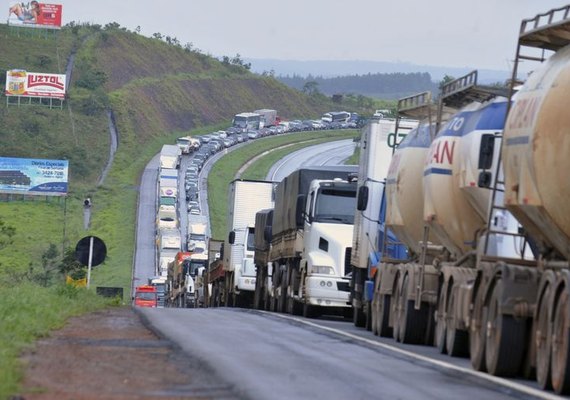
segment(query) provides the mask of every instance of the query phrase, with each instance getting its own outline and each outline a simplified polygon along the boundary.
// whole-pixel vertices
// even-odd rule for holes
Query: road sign
[[[92,267],[101,264],[105,260],[107,251],[105,243],[100,238],[93,236],[86,236],[79,241],[76,246],[75,253],[75,257],[82,265],[88,266],[91,264]],[[90,253],[90,249],[92,249],[91,263],[89,264]],[[91,242],[91,237],[93,239]]]
[[[104,243],[100,238],[93,236],[88,236],[81,239],[76,246],[75,256],[79,262],[88,267],[87,276],[87,288],[90,288],[91,267],[101,264],[104,260],[106,256],[106,247]]]

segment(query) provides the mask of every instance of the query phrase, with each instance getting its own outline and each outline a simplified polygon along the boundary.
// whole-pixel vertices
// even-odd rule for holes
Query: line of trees
[[[419,72],[415,73],[370,73],[362,75],[351,75],[327,78],[320,76],[315,76],[309,75],[305,77],[297,75],[276,76],[278,80],[283,83],[298,90],[314,92],[317,90],[322,93],[327,95],[331,95],[339,93],[345,93],[360,94],[366,96],[378,98],[386,98],[393,99],[428,90],[436,93],[438,89],[438,83],[432,81],[431,74]]]

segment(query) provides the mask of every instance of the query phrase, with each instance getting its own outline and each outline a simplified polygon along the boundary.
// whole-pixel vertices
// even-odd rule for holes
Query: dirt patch
[[[102,399],[118,400],[145,399],[176,399],[237,398],[231,387],[218,380],[201,362],[186,355],[169,342],[158,337],[143,325],[137,314],[129,307],[106,310],[71,319],[63,329],[55,332],[48,338],[39,341],[34,349],[22,356],[26,367],[22,393],[12,399],[24,400],[68,399],[79,400]]]

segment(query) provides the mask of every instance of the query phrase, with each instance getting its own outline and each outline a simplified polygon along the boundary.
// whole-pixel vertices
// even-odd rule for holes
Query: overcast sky
[[[423,65],[433,65],[510,70],[509,60],[513,59],[521,19],[567,4],[569,0],[356,0],[349,1],[331,0],[139,0],[55,0],[49,2],[63,4],[63,22],[77,21],[103,24],[114,21],[130,29],[141,26],[141,33],[149,36],[156,32],[177,37],[182,44],[190,42],[196,47],[214,56],[241,54],[245,58],[271,58],[293,60],[361,60],[407,62]]]

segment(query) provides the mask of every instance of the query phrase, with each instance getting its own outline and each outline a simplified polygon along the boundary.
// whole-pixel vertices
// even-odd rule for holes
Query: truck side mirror
[[[220,249],[219,254],[220,252],[220,259],[222,259],[223,261],[224,255],[224,243],[221,243]]]
[[[235,243],[235,231],[230,231],[229,234],[228,239],[228,243],[232,245]]]
[[[264,240],[268,243],[270,243],[272,240],[272,226],[265,226],[264,231]]]
[[[358,211],[362,211],[366,210],[369,196],[369,188],[366,186],[361,186],[358,191],[357,204],[357,209]]]
[[[481,138],[480,150],[479,154],[478,169],[484,169],[482,170],[490,169],[492,165],[494,151],[495,135],[493,134],[483,134]]]
[[[296,212],[295,219],[297,227],[298,228],[302,228],[304,224],[306,196],[302,194],[297,195],[296,208]]]
[[[487,171],[481,171],[478,178],[478,187],[483,188],[488,188],[491,186],[492,176],[491,172]]]

